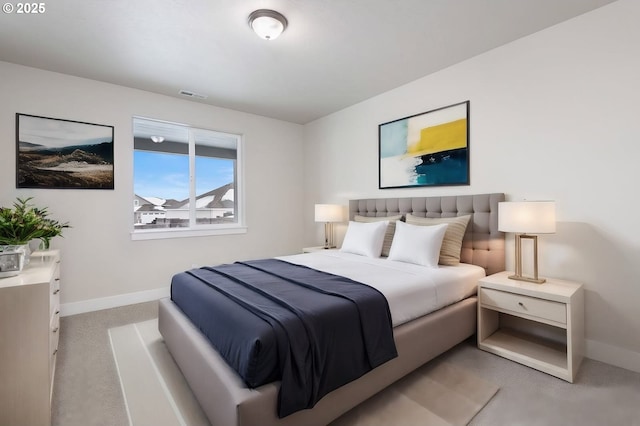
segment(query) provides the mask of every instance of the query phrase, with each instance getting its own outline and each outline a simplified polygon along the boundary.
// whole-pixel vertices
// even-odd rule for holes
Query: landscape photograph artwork
[[[17,157],[16,176],[16,188],[106,189],[114,189],[114,128],[111,126],[35,116],[17,113],[16,118],[16,153]]]
[[[464,102],[396,120],[379,125],[379,189],[409,187],[455,185],[469,185],[469,101]]]

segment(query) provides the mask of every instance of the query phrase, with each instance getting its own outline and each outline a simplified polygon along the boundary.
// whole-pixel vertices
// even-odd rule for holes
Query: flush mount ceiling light
[[[160,136],[151,136],[150,139],[155,143],[162,143],[165,139],[164,137]]]
[[[250,26],[259,37],[268,40],[274,40],[286,29],[288,22],[286,18],[283,15],[276,11],[267,9],[260,9],[250,13],[248,21]]]

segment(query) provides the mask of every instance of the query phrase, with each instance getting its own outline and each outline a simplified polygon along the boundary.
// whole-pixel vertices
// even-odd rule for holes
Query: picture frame
[[[105,125],[16,113],[16,188],[90,189],[114,189],[114,126]]]
[[[378,129],[379,143],[379,189],[466,185],[470,185],[469,125],[470,101],[465,101],[380,124]]]

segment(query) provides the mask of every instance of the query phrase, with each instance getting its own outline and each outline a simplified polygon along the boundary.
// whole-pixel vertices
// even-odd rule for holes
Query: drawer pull
[[[55,281],[60,281],[60,278],[55,278]]]
[[[53,352],[52,355],[56,355],[58,351],[57,347]]]
[[[60,289],[56,289],[53,293],[53,295],[55,295],[59,293],[60,291]]]
[[[53,329],[52,332],[55,333],[59,330],[59,327],[57,327]]]
[[[60,310],[56,310],[55,315],[56,315],[60,314]]]
[[[518,302],[518,305],[524,308],[524,304],[522,302]]]

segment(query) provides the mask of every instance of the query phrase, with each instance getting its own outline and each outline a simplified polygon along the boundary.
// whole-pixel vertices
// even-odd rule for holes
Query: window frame
[[[243,234],[247,232],[245,216],[244,161],[244,134],[210,129],[203,127],[139,116],[132,116],[132,142],[135,138],[133,124],[137,119],[184,127],[188,130],[189,138],[188,142],[189,182],[189,226],[177,228],[135,229],[135,215],[130,215],[130,234],[132,240],[143,240],[196,237],[218,235]],[[236,138],[235,185],[234,197],[235,205],[234,215],[237,220],[232,223],[210,224],[196,225],[196,176],[195,163],[196,159],[194,130],[208,131]],[[135,166],[132,162],[132,197],[135,201]],[[136,150],[134,141],[132,154],[135,154]]]

